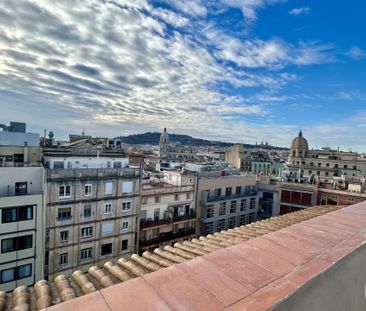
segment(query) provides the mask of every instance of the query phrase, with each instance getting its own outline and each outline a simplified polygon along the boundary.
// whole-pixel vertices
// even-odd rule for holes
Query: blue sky
[[[366,2],[359,0],[340,1],[290,0],[195,0],[189,1],[167,0],[155,1],[139,0],[40,1],[0,1],[0,123],[6,123],[11,120],[28,122],[28,130],[42,133],[44,128],[55,131],[56,137],[65,138],[69,132],[78,133],[83,130],[92,135],[113,136],[150,131],[160,131],[164,126],[171,132],[211,139],[251,143],[267,141],[275,145],[287,146],[301,127],[312,148],[328,146],[365,152],[366,120],[366,42],[364,33]]]

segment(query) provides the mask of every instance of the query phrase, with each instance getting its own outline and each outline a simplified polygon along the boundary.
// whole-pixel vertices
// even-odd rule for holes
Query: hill
[[[197,138],[192,137],[188,135],[169,134],[169,139],[171,144],[177,144],[191,146],[213,146],[226,147],[230,147],[234,144],[232,143],[217,141],[213,141]],[[127,136],[123,136],[119,137],[123,143],[134,145],[135,144],[147,144],[158,145],[159,143],[161,133],[155,132],[147,132],[142,134],[135,134]],[[259,146],[248,144],[243,144],[247,148],[255,148]],[[269,146],[268,145],[267,149],[284,149],[280,148]]]

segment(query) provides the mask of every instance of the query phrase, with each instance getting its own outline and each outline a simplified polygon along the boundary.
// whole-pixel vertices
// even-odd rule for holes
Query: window
[[[59,265],[66,265],[68,262],[68,253],[62,253],[64,254],[60,254],[59,263]]]
[[[4,239],[1,242],[1,252],[4,253],[15,251],[18,251],[26,249],[32,248],[33,235],[27,235],[25,236],[16,237]]]
[[[131,209],[131,203],[130,201],[128,202],[122,202],[122,212],[130,211]]]
[[[240,211],[245,211],[246,207],[246,199],[242,199],[240,203]]]
[[[103,223],[102,226],[102,236],[104,236],[112,234],[113,232],[114,227],[113,223]]]
[[[344,165],[344,169],[348,169],[348,165]]]
[[[32,272],[32,266],[31,264],[27,264],[25,265],[19,266],[17,270],[17,279],[20,279],[25,278],[31,276]]]
[[[240,227],[241,225],[245,225],[246,221],[246,217],[247,216],[244,215],[240,216],[239,221],[239,223]]]
[[[160,218],[160,208],[155,208],[154,211],[154,220],[159,220]]]
[[[23,265],[16,267],[8,269],[1,270],[1,276],[0,283],[5,283],[21,279],[28,277],[32,275],[32,265],[30,264],[25,264],[27,265]]]
[[[68,240],[69,232],[67,231],[61,231],[60,234],[60,242],[67,242]]]
[[[92,194],[92,184],[86,184],[84,187],[84,195],[87,196],[91,196]]]
[[[212,207],[208,207],[206,211],[206,218],[210,218],[214,217],[214,208]]]
[[[160,228],[153,228],[152,233],[152,237],[154,238],[159,236],[160,232]]]
[[[141,200],[141,204],[147,204],[148,202],[148,198],[147,197],[143,197]]]
[[[174,200],[177,201],[178,201],[180,196],[178,195],[180,194],[175,194],[174,196]]]
[[[87,238],[92,237],[93,233],[93,227],[85,227],[87,228],[82,228],[81,231],[81,238]]]
[[[91,217],[91,205],[88,205],[84,206],[84,211],[83,216],[84,218],[88,218]]]
[[[357,170],[357,166],[355,164],[353,167],[353,170]]]
[[[187,192],[186,197],[187,200],[191,198],[191,194],[189,192],[188,194]]]
[[[223,230],[225,230],[225,219],[222,219],[218,221],[217,224],[217,231],[219,231],[219,232]]]
[[[15,195],[26,195],[27,193],[27,182],[16,182],[15,185]]]
[[[80,259],[82,260],[91,259],[92,257],[92,248],[85,248],[87,249],[82,249],[81,252]]]
[[[8,208],[2,209],[2,223],[8,223],[12,222],[29,220],[33,219],[33,206],[22,206],[24,207],[20,207]]]
[[[250,213],[249,216],[249,223],[255,221],[255,214],[254,213]]]
[[[104,213],[107,214],[111,214],[112,210],[112,204],[110,203],[106,203],[105,206]]]
[[[159,203],[160,201],[160,196],[155,196],[155,203]]]
[[[220,197],[221,195],[221,188],[218,188],[214,190],[214,196],[216,197]]]
[[[334,168],[338,168],[339,166],[339,164],[335,164],[334,167]]]
[[[205,234],[212,234],[213,232],[214,227],[214,223],[212,222],[208,222],[210,223],[206,223],[205,226]]]
[[[104,255],[108,255],[112,253],[112,243],[107,243],[109,244],[103,244],[101,247],[101,253],[102,257]]]
[[[256,198],[251,198],[250,201],[250,209],[255,209],[256,205]]]
[[[251,186],[246,186],[245,188],[245,192],[248,193],[250,192],[251,188]]]
[[[235,227],[235,221],[236,223],[235,217],[231,217],[230,219],[229,217],[229,228],[231,229]]]
[[[235,213],[236,211],[237,205],[237,201],[231,201],[230,208],[230,213]]]
[[[59,208],[58,211],[58,216],[57,220],[67,220],[71,219],[71,208]]]
[[[71,197],[71,186],[69,185],[63,185],[59,187],[59,196],[60,198],[64,198]]]
[[[105,185],[105,195],[111,195],[113,190],[113,183],[111,182],[106,182]]]
[[[241,186],[237,186],[236,189],[236,194],[241,194],[242,191],[242,187]]]
[[[54,169],[64,169],[64,162],[62,161],[54,161],[53,166]]]
[[[129,230],[129,222],[127,221],[123,221],[122,224],[122,231],[125,232]]]
[[[221,204],[220,202],[219,211],[219,216],[222,216],[226,214],[226,202],[222,202]]]
[[[321,167],[321,163],[318,163],[318,167]]]
[[[140,219],[142,220],[146,220],[147,218],[147,210],[141,210],[140,215]]]
[[[124,239],[126,240],[122,240],[122,251],[127,250],[128,250],[128,239]]]
[[[226,196],[230,196],[232,193],[232,188],[231,187],[227,187],[225,192]]]
[[[122,162],[121,161],[117,161],[113,163],[113,167],[116,168],[121,168],[122,166]]]
[[[9,268],[11,269],[6,269],[1,271],[1,283],[5,283],[10,282],[16,280],[15,271],[16,273],[16,268]]]
[[[131,193],[133,189],[133,182],[131,181],[126,181],[122,183],[122,193]]]

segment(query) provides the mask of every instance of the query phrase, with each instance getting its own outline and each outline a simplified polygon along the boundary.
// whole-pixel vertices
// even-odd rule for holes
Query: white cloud
[[[222,0],[222,4],[227,6],[229,7],[241,9],[243,16],[251,20],[255,20],[257,17],[257,11],[264,8],[269,5],[272,5],[283,2],[286,2],[286,0]]]
[[[219,59],[232,62],[239,66],[251,68],[259,68],[257,67],[277,69],[291,64],[303,66],[304,65],[320,64],[337,61],[332,54],[334,47],[330,45],[326,45],[313,42],[301,42],[297,45],[291,44],[279,39],[272,39],[265,41],[258,39],[239,40],[238,38],[228,35],[221,30],[210,24],[204,31],[205,35],[217,50],[216,55]]]
[[[294,16],[305,15],[309,14],[311,11],[312,10],[308,7],[298,7],[300,8],[295,8],[289,11],[289,14]]]
[[[350,50],[346,52],[346,55],[351,58],[357,60],[362,59],[366,57],[366,52],[357,46],[353,46]]]
[[[182,12],[186,14],[191,16],[204,17],[207,15],[208,11],[204,3],[204,1],[200,0],[191,0],[187,1],[175,0],[165,0],[168,4]]]
[[[13,119],[24,120],[38,128],[46,128],[69,132],[85,130],[92,135],[107,135],[112,136],[162,129],[165,125],[172,132],[178,132],[207,138],[249,142],[253,143],[271,137],[271,143],[282,145],[284,140],[293,138],[289,130],[297,131],[297,126],[273,124],[269,122],[272,112],[268,105],[272,102],[284,102],[286,97],[278,94],[283,87],[298,80],[298,76],[285,70],[287,65],[304,65],[324,62],[330,60],[331,48],[320,44],[311,43],[289,44],[280,39],[263,40],[256,38],[233,36],[206,24],[204,19],[210,12],[213,1],[171,1],[175,11],[165,8],[155,8],[150,2],[142,0],[106,1],[93,0],[83,1],[34,1],[18,0],[5,3],[0,1],[0,72],[1,118],[6,122]],[[226,6],[239,7],[247,19],[255,19],[257,10],[281,1],[244,1],[225,1]],[[262,124],[249,119],[264,116]],[[262,95],[250,96],[252,90]]]

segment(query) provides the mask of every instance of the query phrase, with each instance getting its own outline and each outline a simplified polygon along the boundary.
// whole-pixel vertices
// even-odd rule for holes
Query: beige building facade
[[[324,148],[320,150],[310,150],[309,147],[308,142],[303,135],[302,131],[300,131],[297,137],[291,142],[289,157],[288,156],[287,166],[290,171],[299,172],[305,176],[310,176],[319,177],[325,179],[332,179],[333,177],[348,176],[356,176],[360,177],[366,175],[366,160],[360,156],[357,152],[345,152],[328,148]]]
[[[195,194],[196,176],[192,173],[183,173],[179,171],[164,171],[160,179],[156,179],[145,180],[142,185],[141,196],[140,227],[140,251],[151,250],[155,248],[173,244],[178,241],[189,239],[195,236],[196,221],[195,202]]]
[[[44,159],[46,170],[46,263],[45,267],[48,277],[52,278],[61,273],[68,275],[76,269],[86,270],[93,265],[101,265],[105,262],[122,257],[128,257],[137,250],[137,233],[138,229],[137,217],[139,213],[140,177],[140,167],[128,167],[128,160],[121,151],[115,151],[99,149],[86,143],[67,149],[62,156],[59,151],[45,150]]]

